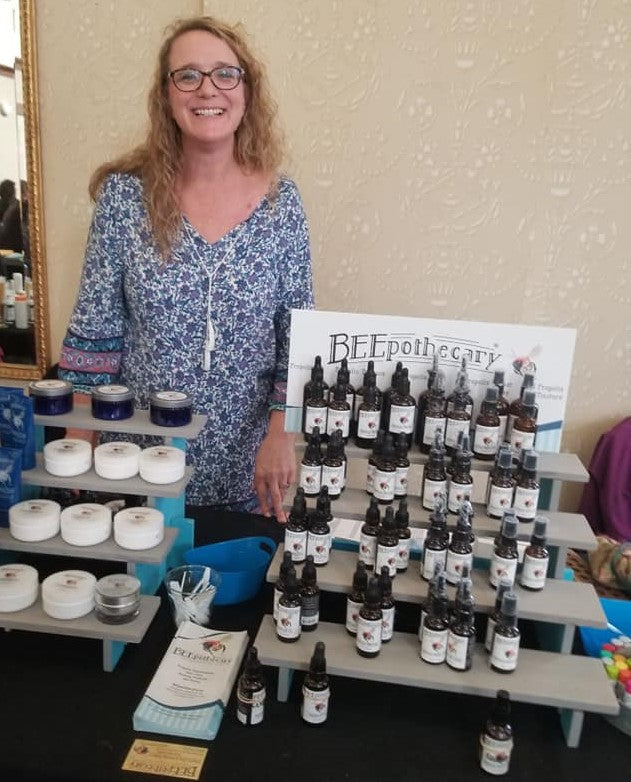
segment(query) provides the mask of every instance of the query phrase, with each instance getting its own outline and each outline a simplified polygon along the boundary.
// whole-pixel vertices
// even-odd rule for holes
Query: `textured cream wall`
[[[311,226],[318,306],[322,308],[576,327],[578,338],[564,446],[588,459],[598,433],[628,412],[631,395],[630,305],[631,187],[631,3],[627,0],[478,0],[439,2],[432,0],[238,0],[219,2],[37,0],[41,65],[48,75],[42,85],[43,146],[53,354],[57,352],[77,284],[90,207],[85,190],[94,165],[126,147],[142,126],[146,85],[162,29],[173,17],[202,9],[245,24],[267,64],[292,148],[291,171],[301,187]]]

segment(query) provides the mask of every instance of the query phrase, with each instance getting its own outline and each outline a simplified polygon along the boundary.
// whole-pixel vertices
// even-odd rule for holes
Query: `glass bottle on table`
[[[252,726],[262,723],[264,718],[264,707],[266,695],[265,679],[262,672],[262,668],[258,658],[257,647],[251,646],[247,653],[243,670],[239,678],[237,688],[237,718],[240,723],[247,726]]]
[[[291,643],[299,640],[301,633],[301,623],[300,619],[301,607],[301,603],[300,586],[296,578],[295,570],[289,571],[285,579],[285,588],[279,599],[277,612],[276,627],[277,637],[283,642]]]
[[[312,555],[308,555],[302,570],[300,584],[301,608],[301,628],[303,632],[311,632],[317,629],[319,618],[320,590],[317,584],[317,574]]]
[[[379,577],[379,584],[381,592],[382,628],[382,634],[381,639],[382,643],[387,643],[392,639],[394,630],[395,612],[395,602],[392,596],[392,579],[387,565],[383,565],[380,570]]]
[[[310,395],[305,404],[305,410],[303,431],[305,440],[307,443],[314,427],[318,427],[322,441],[326,439],[326,431],[328,406],[324,396],[324,387],[323,383],[319,381],[315,381],[312,385]]]
[[[309,514],[309,524],[307,542],[307,556],[312,555],[315,566],[322,566],[327,564],[329,560],[331,543],[331,531],[325,515],[322,511],[316,509]]]
[[[472,583],[469,577],[459,580],[454,607],[454,615],[448,631],[446,661],[447,665],[455,670],[462,671],[469,670],[472,666],[473,652],[475,644],[475,602],[471,590]]]
[[[492,518],[502,518],[504,511],[512,508],[515,484],[512,472],[512,451],[509,446],[501,446],[496,465],[491,474],[489,485],[487,504],[487,515]]]
[[[420,447],[423,437],[425,417],[428,396],[433,386],[437,374],[439,369],[438,355],[434,354],[431,367],[428,371],[426,388],[420,394],[417,403],[417,413],[414,437],[414,443]]]
[[[499,618],[502,602],[503,595],[512,589],[512,583],[510,579],[506,578],[501,578],[498,584],[494,608],[491,614],[488,616],[484,643],[486,651],[490,653],[492,647],[492,643],[495,627]]]
[[[340,431],[344,444],[348,439],[350,431],[351,409],[347,399],[346,385],[336,383],[331,390],[332,399],[328,404],[327,423],[326,432],[329,439],[335,431]]]
[[[473,478],[471,472],[471,460],[472,454],[469,448],[469,436],[466,434],[461,437],[461,443],[452,460],[452,473],[449,482],[447,506],[450,513],[458,513],[462,502],[465,500],[470,500],[473,492]]]
[[[394,499],[400,499],[406,497],[408,492],[408,482],[410,463],[408,456],[408,444],[404,433],[396,434],[395,445],[395,476]]]
[[[520,641],[520,632],[517,626],[517,596],[510,591],[503,595],[500,612],[493,636],[489,661],[490,667],[495,671],[501,673],[509,673],[515,670],[517,666]]]
[[[459,524],[452,534],[450,543],[447,549],[445,568],[446,579],[451,584],[457,584],[461,578],[465,568],[471,570],[473,559],[473,549],[471,537],[471,528],[469,523],[462,523],[459,517]]]
[[[342,432],[339,429],[334,431],[330,436],[325,455],[322,464],[322,473],[321,488],[328,488],[328,496],[332,501],[340,496],[345,487],[345,475],[346,467]]]
[[[377,576],[371,576],[369,580],[364,604],[360,610],[357,623],[356,640],[357,651],[360,656],[371,658],[377,657],[381,650],[382,617],[381,600],[381,590]]]
[[[361,400],[358,404],[356,414],[356,428],[355,443],[359,448],[366,449],[371,449],[375,444],[379,430],[380,420],[380,405],[377,399],[377,388],[373,385],[369,385],[365,387]]]
[[[390,410],[390,402],[392,394],[396,391],[403,372],[403,363],[400,361],[396,363],[395,369],[392,374],[390,386],[383,391],[381,410],[381,421],[380,426],[385,432],[389,432]]]
[[[306,557],[308,527],[307,520],[307,512],[305,496],[305,492],[301,487],[297,487],[292,506],[285,526],[284,541],[284,550],[290,552],[292,557],[292,561],[296,564],[304,562]]]
[[[321,442],[319,426],[314,426],[308,438],[307,444],[301,461],[299,477],[299,485],[307,496],[317,496],[321,486],[323,456],[321,448]]]
[[[480,735],[480,745],[479,760],[481,769],[492,775],[503,775],[508,772],[513,748],[513,731],[510,721],[510,698],[507,690],[498,690],[493,707]]]
[[[312,397],[314,384],[317,382],[321,384],[324,398],[326,398],[329,385],[324,381],[323,366],[322,368],[321,356],[317,355],[314,360],[314,363],[312,367],[309,381],[303,386],[303,404],[302,427],[303,432],[305,432],[305,415],[308,400]],[[325,434],[325,429],[321,426],[321,433]]]
[[[278,604],[281,597],[285,590],[287,577],[292,572],[295,578],[296,573],[291,551],[285,549],[283,553],[283,557],[279,567],[279,575],[274,585],[273,602],[273,618],[276,622],[278,614]]]
[[[384,504],[391,503],[394,499],[394,495],[396,476],[396,466],[394,449],[392,435],[388,433],[384,436],[383,447],[376,463],[376,467],[374,471],[373,496],[377,499],[380,504]]]
[[[434,444],[436,431],[439,430],[443,439],[446,425],[445,400],[445,376],[440,370],[435,377],[431,390],[428,393],[424,415],[423,430],[420,446],[421,453],[429,453],[432,446]]]
[[[355,391],[355,415],[357,425],[359,421],[358,411],[360,406],[365,400],[367,390],[370,386],[375,389],[375,401],[380,412],[382,404],[382,393],[377,384],[377,379],[374,367],[374,360],[369,360],[363,376],[363,384]],[[381,418],[379,417],[376,431],[380,428],[379,423]]]
[[[433,510],[436,497],[440,495],[447,496],[447,476],[445,462],[445,453],[442,436],[442,431],[437,429],[434,436],[434,441],[423,471],[421,495],[422,499],[422,507],[429,510]]]
[[[389,400],[389,409],[388,426],[387,431],[396,436],[404,436],[406,440],[408,449],[411,446],[413,437],[416,409],[416,403],[414,398],[410,394],[410,382],[407,368],[403,368],[396,387],[392,390]]]
[[[360,610],[365,600],[368,578],[368,574],[364,561],[358,560],[353,577],[351,592],[347,597],[346,606],[346,628],[349,633],[354,636],[357,630],[357,622]]]
[[[392,506],[387,506],[385,513],[377,539],[377,545],[375,565],[375,571],[380,574],[382,566],[386,565],[391,576],[396,576],[397,551],[399,542],[394,514],[394,510]]]
[[[367,570],[372,570],[375,565],[377,550],[377,538],[381,519],[379,505],[374,497],[370,499],[370,503],[365,515],[365,521],[360,530],[359,553],[359,559],[365,566]]]
[[[537,430],[537,422],[538,408],[536,404],[536,393],[532,390],[526,390],[522,397],[520,413],[514,422],[511,433],[510,445],[513,450],[513,456],[515,460],[519,460],[522,452],[534,449]]]
[[[434,575],[436,566],[440,565],[441,570],[445,568],[449,538],[449,533],[447,529],[445,504],[443,497],[438,497],[435,502],[434,509],[430,516],[430,525],[424,542],[421,563],[421,577],[428,582]]]
[[[526,390],[534,390],[535,382],[535,374],[531,372],[526,372],[523,377],[522,383],[519,395],[517,398],[512,401],[509,407],[508,419],[505,436],[505,441],[509,443],[511,442],[512,429],[515,421],[521,413],[522,398]]]
[[[447,595],[445,574],[441,572],[437,575],[436,585],[428,602],[427,611],[423,619],[421,635],[421,647],[420,656],[423,661],[432,664],[439,664],[445,662],[447,649],[447,639],[449,627],[449,600]]]
[[[314,651],[310,661],[309,668],[304,680],[302,691],[302,699],[301,716],[304,721],[312,725],[320,725],[327,721],[330,696],[330,684],[326,669],[325,646],[324,642],[318,641],[315,645]]]
[[[370,495],[374,495],[374,478],[376,469],[382,453],[385,436],[385,432],[381,429],[377,432],[377,436],[374,443],[372,453],[368,460],[366,476],[366,492]]]
[[[473,409],[473,399],[470,393],[470,389],[467,365],[467,358],[463,357],[461,361],[461,366],[457,374],[454,389],[450,395],[446,399],[445,409],[447,416],[452,411],[457,397],[464,397],[465,407],[465,411],[468,415],[470,420]]]
[[[406,571],[409,564],[411,541],[411,531],[409,525],[409,512],[407,504],[407,500],[404,498],[400,500],[398,508],[395,515],[395,519],[398,541],[396,564],[396,573],[402,573]]]
[[[350,373],[347,359],[343,358],[340,362],[340,366],[337,371],[336,384],[344,387],[346,394],[346,401],[348,402],[351,412],[351,421],[352,423],[356,398],[355,388],[350,382]],[[329,389],[329,403],[332,399],[332,389]]]
[[[549,553],[546,545],[548,519],[542,516],[535,516],[534,527],[530,542],[524,553],[523,563],[520,578],[520,585],[525,589],[535,591],[541,591],[545,585],[549,561]]]
[[[519,478],[515,490],[513,505],[516,516],[520,522],[529,522],[533,521],[536,515],[539,500],[540,486],[537,475],[538,465],[538,455],[535,450],[525,451],[523,455],[522,465]]]
[[[498,388],[498,395],[497,410],[500,421],[500,445],[505,439],[510,405],[504,394],[505,386],[505,374],[504,370],[495,370],[492,384]]]
[[[445,441],[446,450],[449,455],[453,455],[457,449],[459,438],[464,435],[469,436],[471,421],[471,414],[467,409],[467,393],[461,392],[456,388],[453,397],[451,408],[446,418]]]
[[[484,399],[481,406],[481,411],[477,417],[475,426],[473,452],[475,457],[483,461],[493,461],[499,446],[500,421],[497,410],[498,391],[496,387],[487,387]]]
[[[499,536],[496,541],[490,563],[489,580],[491,586],[497,588],[501,579],[509,579],[511,586],[515,583],[518,563],[517,529],[518,523],[516,519],[507,516],[503,520]]]

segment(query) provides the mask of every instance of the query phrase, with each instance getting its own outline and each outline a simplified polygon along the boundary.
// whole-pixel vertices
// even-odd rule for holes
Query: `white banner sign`
[[[537,450],[558,452],[571,373],[576,334],[574,329],[431,319],[308,310],[292,310],[292,318],[287,398],[287,429],[300,431],[304,384],[309,380],[315,356],[321,355],[325,382],[334,385],[341,360],[347,359],[350,372],[350,382],[357,388],[361,386],[367,362],[373,359],[379,388],[383,391],[390,386],[391,376],[398,361],[408,368],[412,395],[416,398],[426,388],[428,372],[436,354],[446,378],[446,394],[451,393],[462,359],[466,357],[475,417],[488,385],[493,382],[494,372],[501,369],[505,371],[505,396],[509,401],[518,398],[524,374],[534,371],[536,399],[539,408]]]

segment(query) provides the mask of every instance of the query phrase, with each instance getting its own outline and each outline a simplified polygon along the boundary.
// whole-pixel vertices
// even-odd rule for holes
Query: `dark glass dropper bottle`
[[[315,645],[314,651],[310,661],[309,669],[304,680],[302,694],[302,704],[301,715],[304,721],[312,725],[322,725],[328,717],[328,707],[330,695],[330,687],[329,678],[326,671],[325,644],[319,640]]]
[[[264,706],[266,694],[265,683],[256,647],[251,647],[248,651],[243,671],[239,679],[237,689],[237,719],[244,725],[249,726],[260,724],[264,717]]]

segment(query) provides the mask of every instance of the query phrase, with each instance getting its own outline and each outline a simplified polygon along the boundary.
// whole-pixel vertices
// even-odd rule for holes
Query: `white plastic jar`
[[[37,600],[39,589],[38,572],[34,567],[24,564],[9,564],[0,566],[0,612],[13,612],[22,610],[32,605]]]
[[[140,454],[139,467],[140,477],[148,482],[156,484],[168,484],[181,480],[185,474],[185,452],[177,447],[161,445],[144,449]]]
[[[161,511],[154,508],[142,507],[124,509],[115,514],[113,523],[114,531],[114,540],[121,547],[130,550],[140,550],[152,548],[161,543],[164,537],[164,516]]]
[[[42,605],[44,612],[53,618],[65,620],[75,619],[89,614],[94,609],[94,598],[96,579],[94,575],[86,571],[78,570],[67,570],[55,572],[42,581]]]
[[[61,511],[60,522],[61,537],[67,543],[77,546],[92,546],[103,542],[110,537],[112,525],[112,510],[107,506],[95,503],[80,503],[68,507]]]
[[[139,472],[139,460],[142,448],[133,443],[122,441],[114,441],[98,445],[94,451],[94,470],[102,478],[117,480],[131,478]]]
[[[53,475],[61,477],[69,477],[79,475],[89,470],[92,464],[92,447],[87,441],[69,438],[48,442],[44,447],[44,463],[46,471]]]
[[[35,542],[47,540],[58,534],[60,530],[60,520],[61,506],[55,501],[43,499],[27,500],[17,503],[9,508],[9,527],[11,535],[18,540],[29,542]]]

